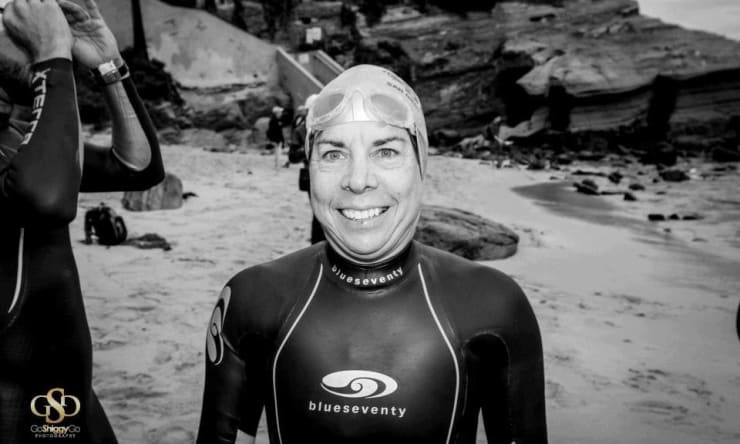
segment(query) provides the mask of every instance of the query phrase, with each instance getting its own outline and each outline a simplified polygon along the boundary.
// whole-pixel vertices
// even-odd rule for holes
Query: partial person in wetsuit
[[[325,87],[309,110],[307,148],[311,180],[311,204],[328,240],[278,259],[243,270],[232,278],[223,289],[211,318],[206,343],[206,377],[198,444],[232,443],[241,429],[253,443],[261,413],[266,414],[270,443],[445,443],[474,444],[481,412],[488,443],[547,443],[544,392],[543,355],[537,320],[523,291],[511,278],[496,270],[413,241],[420,210],[428,147],[425,122],[418,97],[405,82],[387,69],[361,64],[344,72]]]
[[[86,0],[83,7],[67,1],[16,0],[5,6],[2,17],[7,33],[0,31],[0,86],[6,99],[1,106],[10,114],[0,132],[0,443],[37,443],[56,439],[68,443],[116,443],[115,435],[92,388],[92,347],[68,226],[76,216],[78,193],[146,189],[161,181],[164,173],[156,134],[122,60],[114,38],[93,1]],[[71,58],[96,72],[112,119],[112,147],[82,143]],[[13,47],[8,35],[24,50]]]

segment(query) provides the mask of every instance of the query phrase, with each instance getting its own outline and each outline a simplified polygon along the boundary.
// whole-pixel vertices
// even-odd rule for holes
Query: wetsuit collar
[[[411,272],[417,261],[417,248],[412,240],[407,248],[394,258],[380,264],[372,266],[364,266],[352,263],[343,258],[332,249],[327,242],[326,247],[326,272],[333,280],[337,280],[344,285],[355,288],[370,289],[386,287],[399,282],[405,276]]]

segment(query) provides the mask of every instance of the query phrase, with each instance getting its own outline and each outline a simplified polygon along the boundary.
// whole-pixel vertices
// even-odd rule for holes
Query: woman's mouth
[[[361,210],[345,208],[338,211],[346,218],[355,221],[365,221],[379,216],[387,211],[389,207],[375,207],[373,208],[363,209]]]

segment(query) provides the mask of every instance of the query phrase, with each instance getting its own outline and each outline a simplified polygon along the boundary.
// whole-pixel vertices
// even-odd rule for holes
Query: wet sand
[[[425,202],[458,207],[509,225],[522,236],[519,252],[514,257],[489,264],[513,275],[522,284],[538,316],[544,340],[549,431],[552,443],[655,443],[738,442],[740,438],[740,344],[733,328],[740,289],[736,270],[740,270],[740,253],[728,247],[715,255],[714,242],[720,244],[735,221],[715,223],[714,216],[691,224],[708,242],[692,242],[681,235],[650,226],[644,231],[620,222],[622,210],[633,221],[641,210],[615,202],[595,213],[611,212],[612,222],[594,219],[588,211],[564,202],[556,212],[511,188],[549,183],[552,173],[496,169],[476,161],[431,157]],[[297,190],[297,167],[275,171],[273,157],[254,154],[217,154],[190,147],[164,147],[167,167],[184,181],[185,190],[198,194],[178,210],[144,213],[121,211],[118,193],[84,195],[79,213],[105,199],[125,217],[131,236],[155,231],[174,244],[171,251],[84,245],[81,216],[71,225],[94,345],[94,385],[122,443],[192,443],[197,429],[203,383],[205,327],[221,287],[237,271],[308,245],[310,216],[306,195]],[[687,186],[682,201],[691,202],[691,188]],[[268,442],[262,426],[257,442]],[[647,199],[639,204],[651,208],[658,204]]]

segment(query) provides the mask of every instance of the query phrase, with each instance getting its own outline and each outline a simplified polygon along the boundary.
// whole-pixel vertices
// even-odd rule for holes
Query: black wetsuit
[[[356,267],[339,258],[323,242],[272,262],[247,269],[232,278],[222,293],[211,320],[207,342],[206,380],[198,443],[232,443],[238,428],[254,436],[261,413],[265,409],[271,444],[320,443],[475,443],[478,416],[481,409],[489,443],[546,443],[543,364],[540,332],[529,302],[517,284],[503,273],[415,242],[393,262],[371,269]]]
[[[91,386],[92,360],[91,340],[70,240],[68,225],[76,216],[78,191],[145,189],[162,180],[163,168],[155,132],[130,79],[123,79],[124,87],[145,132],[151,151],[151,162],[143,171],[135,172],[121,163],[111,149],[85,145],[84,175],[80,170],[79,161],[80,138],[76,97],[71,61],[54,59],[35,65],[32,85],[34,89],[33,119],[32,123],[14,122],[0,132],[0,443],[49,442],[36,434],[45,435],[42,426],[67,427],[70,437],[59,442],[114,443],[115,438]],[[62,412],[71,415],[77,407],[79,401],[78,413],[56,423]]]

